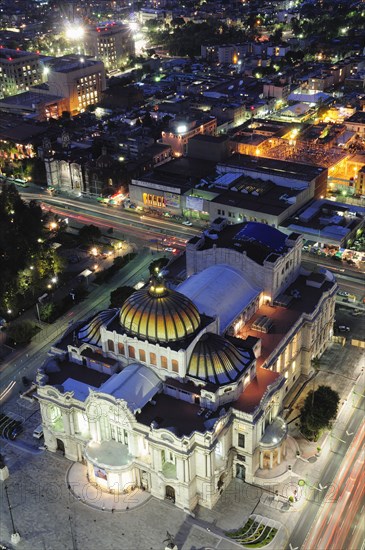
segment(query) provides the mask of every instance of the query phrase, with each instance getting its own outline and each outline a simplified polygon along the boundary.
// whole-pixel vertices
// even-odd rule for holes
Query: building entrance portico
[[[85,450],[85,456],[87,463],[87,470],[89,480],[97,485],[103,490],[107,490],[117,494],[131,492],[137,485],[137,470],[133,462],[133,458],[128,451],[128,446],[113,440],[100,442],[90,441]]]

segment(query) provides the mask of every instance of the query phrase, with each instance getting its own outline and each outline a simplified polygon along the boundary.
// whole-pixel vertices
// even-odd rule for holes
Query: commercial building
[[[6,48],[0,47],[0,97],[17,94],[29,90],[31,86],[42,83],[42,68],[39,60],[39,56],[36,53]]]
[[[255,222],[225,227],[218,219],[214,229],[190,240],[187,249],[188,279],[173,291],[157,278],[128,298],[120,310],[111,309],[91,314],[90,318],[73,326],[52,346],[49,359],[37,374],[37,394],[40,404],[45,443],[49,452],[63,451],[67,459],[86,463],[85,483],[96,483],[102,490],[114,493],[127,493],[132,490],[144,490],[161,499],[169,499],[185,511],[192,511],[198,504],[212,508],[233,476],[256,484],[279,464],[287,452],[287,426],[280,416],[284,397],[301,373],[309,374],[311,360],[322,353],[331,337],[336,289],[335,281],[322,274],[300,275],[301,238],[298,234],[285,235],[275,229]]]
[[[48,89],[50,94],[62,97],[67,98],[67,110],[73,115],[84,111],[88,105],[97,104],[101,99],[101,94],[106,89],[105,71],[104,64],[100,61],[95,60],[88,57],[73,55],[67,55],[56,59],[47,67],[48,79]]]
[[[129,26],[111,22],[88,28],[85,34],[85,53],[102,61],[107,71],[115,70],[120,68],[122,64],[126,62],[131,55],[134,55],[134,43]]]

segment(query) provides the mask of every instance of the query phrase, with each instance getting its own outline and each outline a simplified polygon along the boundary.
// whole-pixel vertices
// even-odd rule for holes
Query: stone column
[[[273,467],[273,451],[270,451],[270,464],[269,469],[271,470]]]
[[[278,455],[277,453],[277,462],[279,466],[281,463],[281,446],[280,446],[277,451]]]
[[[264,467],[264,462],[263,457],[264,459],[264,455],[263,451],[260,451],[259,460],[260,465],[260,469],[263,469]]]
[[[66,435],[70,435],[71,433],[70,417],[70,413],[67,411],[63,411],[62,417],[63,421],[64,430]]]

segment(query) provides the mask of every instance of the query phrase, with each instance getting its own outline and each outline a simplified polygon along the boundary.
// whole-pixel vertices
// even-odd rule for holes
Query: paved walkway
[[[73,496],[83,503],[93,508],[108,512],[125,512],[144,505],[151,497],[150,493],[137,488],[125,494],[113,494],[103,490],[97,485],[88,481],[87,476],[87,467],[80,463],[73,463],[68,470],[66,476],[67,487]]]

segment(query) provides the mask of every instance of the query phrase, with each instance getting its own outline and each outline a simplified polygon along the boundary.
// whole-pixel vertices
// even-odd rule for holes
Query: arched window
[[[113,341],[109,339],[108,342],[108,350],[112,352],[114,352],[114,343]]]
[[[128,346],[128,353],[130,358],[135,358],[135,348],[132,346]]]
[[[124,344],[120,343],[118,343],[118,352],[120,355],[124,355],[125,353],[125,349]]]
[[[162,368],[166,368],[167,370],[168,365],[167,361],[167,357],[163,356],[161,356],[161,366]]]
[[[152,352],[150,354],[150,363],[153,365],[157,365],[156,356],[156,354]]]
[[[178,361],[174,359],[172,361],[172,371],[176,373],[178,373],[179,369]]]
[[[141,361],[145,362],[146,360],[146,354],[144,350],[140,350],[139,353],[139,357],[140,361]]]

